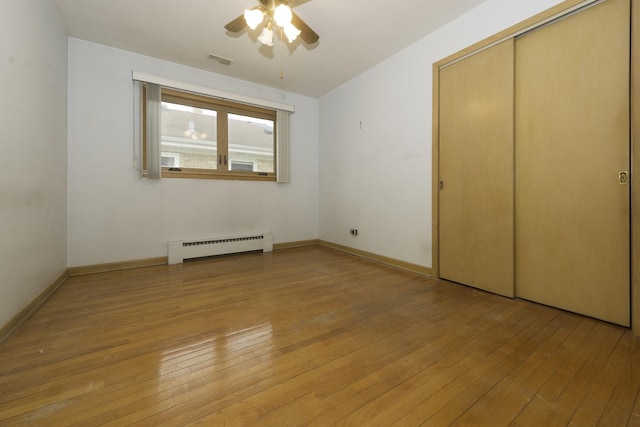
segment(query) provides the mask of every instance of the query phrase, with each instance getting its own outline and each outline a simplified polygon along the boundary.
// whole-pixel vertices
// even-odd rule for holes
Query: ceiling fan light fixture
[[[269,24],[262,31],[262,32],[258,38],[258,39],[263,45],[272,46],[273,46],[273,32],[271,22],[269,22]]]
[[[284,28],[284,32],[289,42],[290,43],[291,43],[301,34],[301,30],[300,30],[293,25],[294,24],[288,23]]]
[[[285,27],[291,23],[292,17],[292,10],[288,5],[284,4],[280,4],[274,9],[273,14],[273,18],[276,24],[281,27]]]
[[[253,31],[264,19],[264,14],[261,10],[257,9],[246,9],[244,12],[244,18],[248,27]]]
[[[258,40],[263,45],[270,46],[274,46],[274,26],[279,30],[279,34],[275,35],[280,41],[285,42],[285,36],[290,44],[294,41],[300,39],[307,45],[312,45],[318,42],[319,37],[298,15],[294,13],[289,5],[290,0],[255,0],[260,4],[250,9],[245,9],[243,14],[229,22],[224,27],[229,33],[238,33],[248,28],[251,30],[261,31]],[[227,59],[224,64],[231,63]],[[253,33],[252,38],[254,38],[256,33]],[[303,2],[309,0],[298,0]]]

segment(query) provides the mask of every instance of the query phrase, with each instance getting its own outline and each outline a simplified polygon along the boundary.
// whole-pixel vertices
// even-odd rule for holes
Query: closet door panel
[[[516,145],[516,296],[627,326],[630,320],[630,230],[629,184],[620,182],[620,172],[629,171],[629,0],[609,0],[521,36],[516,41],[515,141]]]
[[[439,274],[442,278],[510,297],[514,295],[513,174],[513,40],[508,40],[440,70],[439,141],[439,172],[440,176],[439,207]]]

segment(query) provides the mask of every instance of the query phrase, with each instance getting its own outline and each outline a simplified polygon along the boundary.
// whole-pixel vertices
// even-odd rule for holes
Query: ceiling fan
[[[269,46],[273,46],[273,34],[274,26],[280,27],[288,39],[289,43],[293,42],[298,36],[307,44],[312,44],[318,41],[319,37],[299,16],[292,11],[288,4],[288,0],[259,0],[260,5],[252,9],[245,10],[244,14],[225,25],[225,29],[231,32],[238,32],[242,30],[247,26],[253,30],[262,23],[266,22],[263,30],[258,39],[262,43]]]

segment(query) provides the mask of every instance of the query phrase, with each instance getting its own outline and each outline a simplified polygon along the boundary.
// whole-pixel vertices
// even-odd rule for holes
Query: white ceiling
[[[224,28],[225,24],[242,14],[243,10],[258,5],[258,0],[52,0],[71,36],[272,87],[317,98],[321,96],[389,57],[486,0],[293,0],[289,2],[295,12],[320,36],[319,42],[309,46],[299,39],[290,45],[276,42],[273,47],[262,46],[257,40],[260,29],[229,33]],[[226,66],[208,58],[209,53],[233,59],[233,64]],[[284,72],[284,78],[280,79],[281,68]]]

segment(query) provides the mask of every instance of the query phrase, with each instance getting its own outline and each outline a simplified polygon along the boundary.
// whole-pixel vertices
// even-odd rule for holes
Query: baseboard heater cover
[[[187,259],[254,251],[272,252],[273,248],[273,241],[271,232],[248,236],[243,236],[186,241],[172,241],[168,242],[168,264],[178,264]]]

